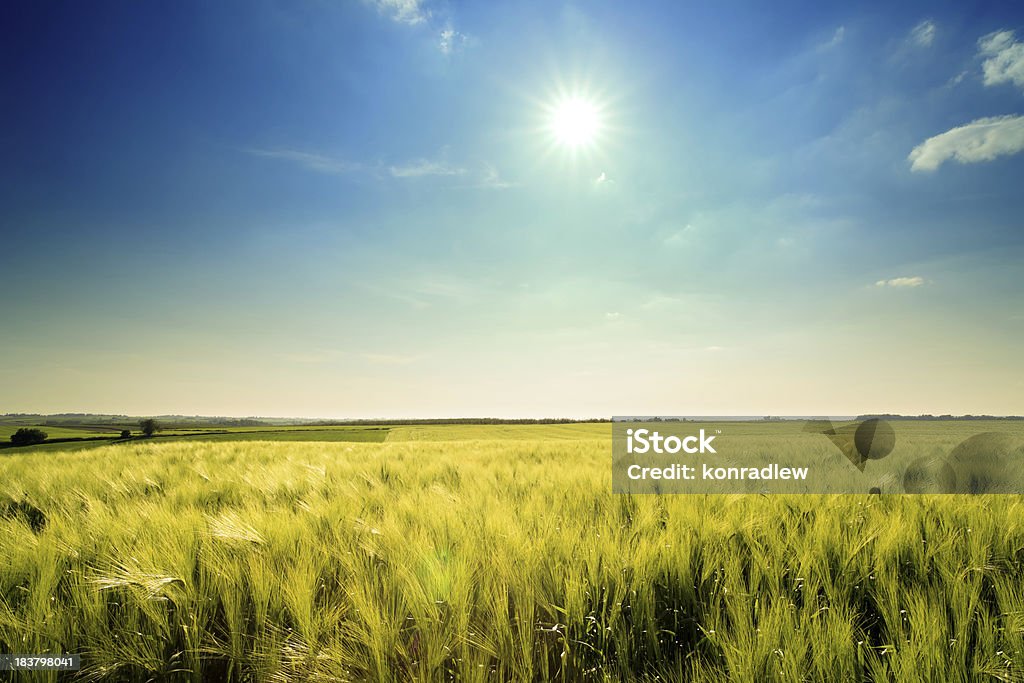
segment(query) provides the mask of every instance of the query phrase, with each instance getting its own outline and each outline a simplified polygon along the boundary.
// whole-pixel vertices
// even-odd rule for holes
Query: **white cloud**
[[[411,178],[427,176],[447,176],[460,175],[465,173],[465,169],[457,166],[453,166],[443,161],[437,161],[425,159],[417,159],[398,166],[391,166],[389,170],[392,176],[398,178]]]
[[[908,156],[912,171],[934,171],[946,160],[953,159],[963,164],[990,161],[999,156],[1015,154],[1024,150],[1024,116],[1006,116],[982,118],[930,138],[914,148]]]
[[[399,23],[414,25],[424,23],[431,14],[424,8],[422,0],[369,0],[380,11],[388,15],[393,20]]]
[[[917,24],[911,31],[909,37],[909,41],[913,44],[920,47],[927,47],[931,46],[934,40],[936,32],[936,24],[930,19],[926,19]]]
[[[413,26],[427,27],[432,33],[441,23],[440,18],[427,8],[428,0],[365,0],[379,11],[397,23]],[[445,21],[441,30],[437,32],[437,47],[443,55],[451,55],[470,42],[470,37],[454,28],[450,19]],[[441,11],[442,17],[447,12]]]
[[[438,48],[443,54],[448,55],[456,51],[464,45],[468,40],[466,35],[455,30],[449,22],[439,34]]]
[[[956,75],[949,80],[946,85],[948,87],[953,87],[960,84],[968,75],[968,71],[962,71]]]
[[[986,35],[978,41],[980,55],[986,58],[983,63],[984,83],[989,86],[1012,82],[1019,87],[1024,88],[1024,43],[1017,42],[1013,31],[1003,30]]]
[[[899,277],[886,280],[879,280],[874,284],[878,287],[911,288],[922,286],[926,283],[923,278],[919,276],[915,276],[911,277]]]
[[[346,161],[319,154],[287,149],[248,149],[247,152],[256,156],[287,161],[298,164],[309,170],[333,174],[351,172],[362,168],[361,164]]]

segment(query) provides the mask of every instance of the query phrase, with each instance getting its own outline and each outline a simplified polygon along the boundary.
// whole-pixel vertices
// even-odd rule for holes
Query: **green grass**
[[[73,438],[103,436],[117,436],[121,430],[112,428],[108,429],[102,429],[86,426],[76,427],[53,426],[34,424],[27,424],[23,425],[6,423],[0,423],[0,441],[9,442],[11,436],[19,429],[24,427],[40,429],[47,434],[48,438]]]
[[[619,496],[611,494],[609,438],[568,438],[554,425],[551,438],[509,439],[474,430],[427,440],[383,443],[155,440],[63,453],[0,455],[0,652],[81,652],[86,680],[392,681],[397,680],[1024,681],[1024,504],[1019,496]]]

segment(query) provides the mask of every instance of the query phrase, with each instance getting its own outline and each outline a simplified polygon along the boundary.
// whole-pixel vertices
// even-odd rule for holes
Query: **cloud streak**
[[[818,50],[829,50],[837,47],[842,44],[845,38],[845,26],[839,26],[828,41],[819,45]]]
[[[931,19],[925,19],[918,24],[910,31],[909,39],[912,44],[922,48],[931,46],[934,40],[936,32],[936,25]]]
[[[320,154],[288,149],[248,149],[247,152],[255,156],[272,159],[281,160],[297,164],[311,171],[330,174],[340,174],[359,170],[363,168],[362,164],[341,160]]]
[[[875,283],[876,287],[903,288],[914,288],[919,287],[925,284],[924,278],[918,276],[900,277],[880,280]]]
[[[392,165],[387,167],[385,176],[400,180],[422,178],[434,176],[441,177],[469,176],[474,178],[472,184],[460,186],[482,189],[500,190],[518,186],[516,184],[505,180],[493,164],[485,163],[479,171],[473,171],[463,166],[453,164],[443,159],[416,158],[409,161]],[[324,154],[284,148],[272,149],[251,148],[243,150],[251,155],[263,158],[291,163],[313,172],[336,175],[358,172],[372,172],[378,179],[382,179],[380,164],[372,165],[338,159]]]
[[[452,176],[465,174],[466,169],[457,166],[453,166],[443,161],[438,161],[420,158],[413,160],[404,164],[390,167],[389,172],[394,178],[415,178],[429,176]]]
[[[982,118],[927,139],[912,150],[908,157],[913,172],[931,172],[936,170],[946,161],[951,159],[963,164],[991,161],[1000,156],[1012,155],[1024,151],[1024,116],[1005,116]]]

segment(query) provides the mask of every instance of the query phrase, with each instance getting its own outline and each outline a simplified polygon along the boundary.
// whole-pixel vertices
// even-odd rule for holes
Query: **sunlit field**
[[[70,452],[0,452],[0,653],[81,653],[84,669],[61,679],[125,681],[665,680],[740,681],[1021,681],[1024,673],[1024,507],[1018,496],[618,496],[610,493],[610,426],[606,425],[395,427],[384,442],[140,441]]]

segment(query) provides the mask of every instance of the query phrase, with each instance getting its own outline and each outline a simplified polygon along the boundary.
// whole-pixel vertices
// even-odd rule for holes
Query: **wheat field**
[[[32,680],[152,681],[656,681],[1024,681],[1024,506],[1017,496],[626,496],[610,494],[610,440],[584,430],[567,438],[389,440],[385,443],[211,442],[132,443],[77,452],[11,455],[0,458],[0,653],[81,653],[83,669],[76,673],[33,674]]]

